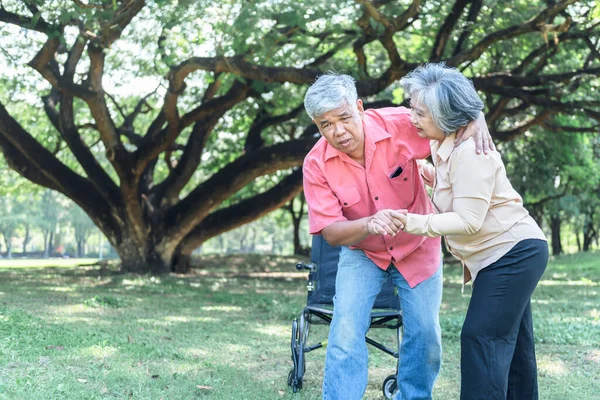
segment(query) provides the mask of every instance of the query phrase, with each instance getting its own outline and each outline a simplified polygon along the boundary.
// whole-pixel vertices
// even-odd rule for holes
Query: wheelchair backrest
[[[335,285],[340,247],[334,247],[328,244],[326,240],[320,235],[313,235],[311,254],[311,263],[316,264],[317,268],[313,275],[314,283],[314,289],[308,292],[308,296],[307,301],[308,305],[332,305],[335,292]],[[375,302],[374,308],[379,309],[389,309],[400,310],[398,295],[389,276]]]

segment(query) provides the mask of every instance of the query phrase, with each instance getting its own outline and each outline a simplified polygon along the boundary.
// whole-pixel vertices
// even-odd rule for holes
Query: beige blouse
[[[447,249],[466,266],[464,282],[468,282],[471,277],[475,280],[479,271],[499,259],[521,240],[528,239],[546,240],[545,236],[523,205],[522,197],[515,191],[507,178],[505,168],[499,153],[495,151],[484,154],[476,154],[474,142],[471,138],[454,149],[454,134],[447,137],[440,146],[438,141],[431,141],[431,150],[435,169],[430,165],[421,167],[426,181],[433,181],[432,201],[440,214],[421,215],[409,213],[404,231],[408,233],[429,236],[446,236]]]

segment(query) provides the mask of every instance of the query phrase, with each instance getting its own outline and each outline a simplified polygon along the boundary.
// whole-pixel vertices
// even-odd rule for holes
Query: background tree
[[[303,219],[306,215],[306,209],[305,211],[306,203],[305,198],[303,193],[301,193],[286,204],[285,208],[290,215],[292,220],[293,233],[293,237],[294,255],[301,255],[306,254],[305,247],[302,246],[300,236],[300,229],[301,223]]]
[[[38,222],[37,226],[40,228],[44,239],[44,250],[43,257],[47,258],[54,253],[56,241],[55,240],[61,218],[62,210],[62,206],[57,198],[57,194],[49,190],[44,190],[42,193],[40,202],[36,204],[37,208],[36,215]]]
[[[76,252],[75,257],[81,257],[85,256],[86,245],[87,241],[95,230],[95,227],[92,221],[87,214],[76,205],[73,204],[68,207],[69,210],[68,215],[69,224],[70,223],[74,230],[74,234],[76,243]]]
[[[566,227],[581,225],[577,221],[584,213],[582,199],[592,196],[595,189],[600,182],[600,163],[593,150],[593,143],[596,139],[594,134],[559,134],[536,126],[531,134],[500,145],[507,167],[507,172],[515,189],[522,194],[526,206],[539,225],[546,223],[550,230],[552,253],[556,255],[564,252],[561,236]]]
[[[334,69],[356,76],[359,94],[373,107],[403,100],[397,80],[424,61],[443,61],[470,76],[486,102],[487,119],[496,140],[509,141],[539,126],[558,134],[598,131],[599,9],[593,0],[485,2],[481,0],[431,1],[360,0],[276,2],[269,0],[173,2],[133,0],[64,1],[4,0],[0,3],[3,69],[0,96],[0,147],[10,167],[31,181],[69,197],[89,215],[121,257],[123,271],[185,271],[191,252],[206,240],[258,218],[290,201],[301,189],[301,161],[316,139],[316,130],[303,112],[302,97],[308,85],[323,71]]]
[[[16,203],[15,198],[9,195],[0,196],[0,233],[3,237],[4,242],[6,249],[6,258],[11,259],[13,246],[12,242],[19,224],[20,215],[16,214],[15,205]]]
[[[32,204],[31,200],[35,189],[32,190],[32,186],[14,174],[2,174],[0,177],[0,233],[3,237],[4,242],[7,249],[7,258],[12,258],[13,252],[13,241],[21,232],[23,235],[23,248],[25,248],[31,239],[30,231],[29,229],[31,216],[28,211]],[[4,166],[0,161],[0,169]]]

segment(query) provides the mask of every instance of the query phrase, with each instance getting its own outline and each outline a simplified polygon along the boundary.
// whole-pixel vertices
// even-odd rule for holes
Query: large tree
[[[496,140],[509,140],[540,124],[557,132],[592,132],[598,129],[599,13],[593,0],[437,1],[342,0],[327,2],[312,0],[300,1],[248,0],[176,2],[132,0],[1,0],[0,5],[1,62],[8,64],[0,77],[0,147],[9,166],[32,182],[60,192],[75,201],[104,233],[121,258],[124,271],[148,272],[185,271],[192,250],[208,239],[261,216],[291,200],[301,189],[301,161],[316,139],[316,130],[302,111],[302,94],[320,73],[333,69],[354,75],[360,95],[372,106],[402,102],[397,80],[424,61],[443,61],[470,76],[485,99],[488,123]],[[145,83],[128,91],[123,87],[128,81]]]

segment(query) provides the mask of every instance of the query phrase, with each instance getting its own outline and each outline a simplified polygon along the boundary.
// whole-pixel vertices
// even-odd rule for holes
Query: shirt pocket
[[[337,196],[341,204],[344,209],[350,208],[360,202],[361,198],[359,191],[356,187],[352,187],[346,188],[341,189],[337,192]]]
[[[401,207],[406,207],[414,201],[415,194],[414,190],[415,184],[415,170],[418,174],[418,169],[413,160],[401,162],[393,167],[388,173],[388,179],[392,189],[401,201]],[[401,172],[397,169],[401,168]]]

